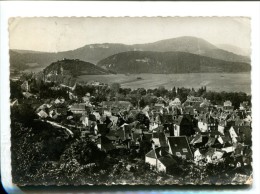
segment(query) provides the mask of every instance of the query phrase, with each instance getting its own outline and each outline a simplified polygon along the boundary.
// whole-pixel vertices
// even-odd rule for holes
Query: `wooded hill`
[[[114,71],[118,73],[168,73],[193,73],[216,72],[227,72],[231,73],[242,72],[246,72],[250,71],[251,67],[249,63],[235,62],[230,62],[211,58],[184,52],[159,52],[137,51],[131,51],[129,52],[125,52],[113,55],[105,59],[100,61],[97,65],[106,69]]]
[[[57,72],[57,74],[61,74],[61,67],[63,70],[63,74],[66,75],[78,76],[81,75],[94,75],[105,74],[109,74],[109,71],[106,70],[91,63],[78,60],[70,59],[66,59],[52,63],[44,69],[45,73],[48,74],[52,72]]]

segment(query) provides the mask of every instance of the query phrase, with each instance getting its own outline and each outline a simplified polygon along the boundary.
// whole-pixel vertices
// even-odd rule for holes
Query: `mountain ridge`
[[[241,62],[250,63],[250,59],[247,57],[239,55],[220,49],[216,46],[201,38],[194,37],[188,36],[184,36],[175,38],[166,39],[150,43],[129,45],[118,43],[91,44],[73,50],[54,53],[33,51],[27,51],[10,50],[10,61],[11,67],[24,69],[29,68],[27,63],[36,63],[43,67],[47,66],[51,63],[55,61],[60,60],[64,58],[68,58],[79,59],[83,61],[87,61],[91,63],[96,64],[101,60],[118,53],[137,50],[142,51],[150,51],[163,52],[174,51],[187,52],[217,59],[228,61],[237,62]]]

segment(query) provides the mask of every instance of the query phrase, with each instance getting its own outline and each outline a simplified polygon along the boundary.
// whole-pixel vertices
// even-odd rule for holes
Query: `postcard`
[[[251,65],[251,30],[250,17],[66,17],[14,17],[9,19],[10,90],[11,150],[12,181],[18,185],[147,185],[187,185],[252,184],[253,177],[252,162]]]

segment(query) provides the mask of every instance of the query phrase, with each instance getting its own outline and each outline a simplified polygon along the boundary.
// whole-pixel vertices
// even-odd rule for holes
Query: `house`
[[[29,86],[28,81],[24,81],[22,85],[21,86],[22,91],[27,92],[29,92]]]
[[[199,116],[198,127],[201,131],[201,132],[205,132],[215,130],[217,130],[218,125],[217,124],[217,120],[213,118],[210,114],[206,113],[207,114],[203,114],[200,118]]]
[[[22,95],[27,99],[34,97],[36,96],[28,92],[22,92]]]
[[[70,111],[74,114],[81,114],[86,113],[86,108],[84,103],[78,103],[80,104],[75,104],[70,107]]]
[[[161,149],[160,147],[153,149],[146,154],[145,157],[145,162],[151,165],[152,166],[153,166],[157,167],[157,161],[158,163],[157,159],[162,156]]]
[[[167,141],[169,148],[169,153],[175,156],[180,157],[184,159],[193,159],[193,155],[191,150],[186,136],[180,136],[176,137],[172,136],[168,136],[170,137],[167,137]]]
[[[244,125],[247,126],[251,126],[252,120],[252,119],[251,115],[247,115],[245,119],[242,121],[244,121]]]
[[[53,119],[57,119],[57,117],[61,114],[58,113],[56,109],[51,109],[53,110],[49,111],[49,116]]]
[[[48,114],[43,110],[39,110],[41,111],[36,114],[41,118],[47,118],[48,116]]]
[[[117,125],[118,117],[116,116],[111,116],[110,119],[113,123],[114,127],[115,126]]]
[[[218,150],[215,148],[209,148],[205,155],[206,162],[209,163],[215,163],[213,164],[217,163],[224,160],[222,159],[224,158],[222,158],[225,152],[226,151]]]
[[[50,108],[53,106],[50,104],[45,104],[47,103],[43,104],[36,109],[36,112],[39,112],[41,110],[45,110]]]
[[[221,150],[226,152],[227,153],[231,153],[235,151],[235,147],[233,146],[229,146],[227,147],[221,148]]]
[[[216,141],[216,138],[214,137],[209,136],[208,139],[207,144],[206,142],[205,146],[210,147],[214,145]]]
[[[172,167],[176,166],[177,162],[170,156],[164,148],[159,147],[154,149],[153,149],[146,154],[145,157],[145,162],[149,164],[150,164],[150,166],[154,167],[156,171],[165,172],[167,173]]]
[[[204,99],[204,100],[200,105],[201,108],[206,108],[210,106],[211,106],[211,104],[210,100]]]
[[[195,135],[191,141],[190,144],[196,145],[194,144],[202,143],[202,135],[200,134],[195,134]]]
[[[229,101],[225,101],[224,103],[223,110],[227,112],[232,112],[234,110],[234,106],[232,106],[232,102],[228,100]]]
[[[190,136],[194,134],[195,133],[195,129],[194,131],[192,120],[190,116],[188,115],[181,115],[183,116],[179,116],[178,120],[177,118],[177,122],[174,126],[174,136]]]
[[[224,135],[225,129],[225,123],[226,122],[222,121],[220,123],[219,121],[218,127],[218,131],[223,135]]]
[[[242,110],[248,110],[249,108],[248,101],[242,101],[244,102],[240,103],[240,105],[239,109]]]
[[[100,120],[101,118],[100,114],[98,112],[94,112],[91,114],[95,115],[96,120]]]
[[[238,136],[234,128],[232,126],[229,130],[229,133],[232,140],[232,143],[237,143],[237,138]]]
[[[87,126],[89,126],[89,118],[85,115],[83,115],[80,119],[80,120],[82,123],[82,125],[86,127]]]
[[[60,104],[61,102],[58,98],[53,102],[56,104]]]
[[[232,106],[232,102],[228,100],[224,102],[224,107],[227,106]]]
[[[187,99],[183,104],[183,106],[191,106],[195,108],[198,107],[200,107],[200,104],[205,100],[201,97],[196,97],[189,95],[188,94]]]
[[[229,133],[225,133],[222,137],[222,135],[217,138],[217,139],[222,146],[223,144],[223,147],[226,147],[228,144],[228,146],[232,145],[232,141],[230,137]]]
[[[108,110],[104,110],[103,113],[104,115],[110,117],[111,118],[112,117],[112,113]]]
[[[195,164],[197,164],[198,165],[200,161],[204,159],[205,157],[205,153],[202,153],[202,149],[201,151],[198,147],[194,152],[194,160]]]
[[[150,122],[149,126],[149,130],[152,131],[156,131],[159,127],[159,125],[158,124],[154,122]]]
[[[90,101],[90,93],[86,93],[86,95],[82,97],[83,102],[85,102],[85,103]]]
[[[180,102],[179,98],[175,98],[174,100],[169,102],[169,106],[170,106],[173,107],[171,106],[176,107],[180,107],[181,105],[181,100]]]
[[[130,140],[132,139],[132,132],[130,128],[129,129],[128,125],[125,125],[121,127],[116,131],[116,136],[118,136],[121,141]]]
[[[71,92],[69,92],[69,99],[72,100],[76,100],[77,98],[78,97]]]
[[[196,134],[192,137],[191,138],[190,144],[192,144],[194,148],[198,148],[205,147],[209,140],[210,136],[206,135],[202,135],[201,133],[198,133]]]

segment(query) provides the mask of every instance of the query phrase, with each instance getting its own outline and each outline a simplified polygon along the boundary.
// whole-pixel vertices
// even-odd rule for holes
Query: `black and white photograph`
[[[10,100],[11,140],[11,152],[12,182],[18,186],[29,185],[188,185],[251,185],[253,181],[252,138],[251,67],[251,17],[231,17],[13,17],[9,19]]]

